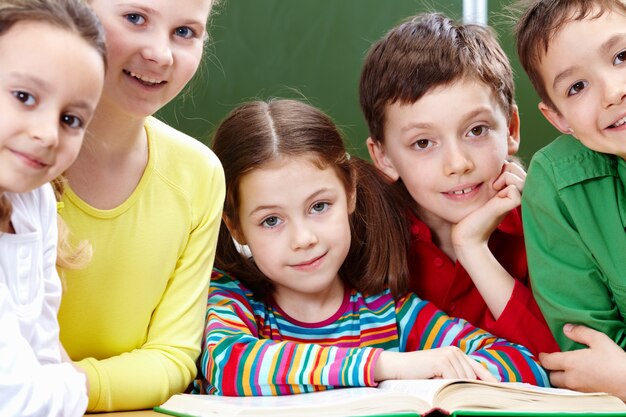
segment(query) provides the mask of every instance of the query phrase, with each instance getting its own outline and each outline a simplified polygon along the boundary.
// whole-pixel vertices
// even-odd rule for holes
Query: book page
[[[413,396],[381,390],[376,388],[360,387],[362,388],[341,388],[311,393],[281,396],[251,397],[225,397],[221,396],[181,394],[175,395],[163,404],[157,411],[165,410],[187,415],[205,417],[213,416],[228,417],[242,416],[251,417],[309,416],[340,417],[359,415],[364,416],[377,414],[405,412],[422,413],[430,409],[430,405],[419,401]]]

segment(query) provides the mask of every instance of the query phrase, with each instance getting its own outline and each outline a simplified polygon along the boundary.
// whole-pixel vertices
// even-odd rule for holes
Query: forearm
[[[277,342],[269,340],[260,340],[249,336],[225,337],[214,344],[210,339],[202,355],[200,369],[208,385],[208,394],[236,396],[269,395],[280,395],[321,390],[329,387],[352,386],[374,386],[374,364],[381,350],[369,348],[342,348],[290,342]]]
[[[515,280],[493,255],[486,241],[479,244],[455,246],[455,251],[458,257],[458,261],[463,265],[481,295],[494,318],[497,320],[505,309],[513,292],[515,284]]]

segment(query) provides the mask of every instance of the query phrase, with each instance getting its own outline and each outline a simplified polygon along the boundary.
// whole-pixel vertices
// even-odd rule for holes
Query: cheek
[[[180,86],[181,89],[192,79],[199,67],[202,59],[202,54],[203,50],[201,45],[199,48],[194,48],[191,50],[182,52],[178,57],[178,71]]]

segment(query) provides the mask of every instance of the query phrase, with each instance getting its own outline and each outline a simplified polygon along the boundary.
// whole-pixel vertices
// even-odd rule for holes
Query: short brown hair
[[[238,211],[240,200],[239,184],[243,176],[272,162],[286,158],[305,157],[321,169],[332,167],[345,187],[348,197],[356,191],[356,207],[350,218],[351,233],[352,237],[349,253],[339,271],[341,278],[352,287],[364,293],[375,294],[389,287],[395,295],[400,295],[406,289],[408,281],[408,222],[398,194],[381,172],[368,162],[347,154],[342,136],[331,118],[315,107],[296,100],[275,99],[268,101],[254,101],[242,104],[231,112],[220,124],[214,135],[212,148],[222,163],[226,181],[226,196],[223,213],[235,230],[240,230]],[[226,224],[222,222],[217,245],[215,265],[238,279],[260,299],[265,299],[273,293],[273,282],[256,267],[254,260],[241,253],[234,244]]]
[[[451,84],[462,79],[474,79],[482,82],[491,89],[508,118],[512,115],[514,88],[512,70],[508,59],[498,42],[495,33],[490,28],[472,24],[459,24],[440,13],[429,13],[414,16],[393,28],[381,39],[372,46],[366,56],[360,79],[360,104],[369,128],[369,134],[373,140],[384,142],[385,107],[398,101],[402,103],[414,103],[433,88]]]
[[[543,57],[548,50],[550,42],[563,26],[569,22],[597,18],[606,12],[616,10],[626,13],[626,4],[619,0],[521,0],[516,3],[515,8],[522,11],[515,28],[515,36],[518,56],[523,67],[541,100],[548,106],[558,111],[549,97],[546,90],[544,81],[539,73],[539,65]]]

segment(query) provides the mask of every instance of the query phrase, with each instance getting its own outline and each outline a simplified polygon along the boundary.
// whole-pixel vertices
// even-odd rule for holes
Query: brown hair
[[[414,103],[428,92],[437,87],[450,84],[463,79],[476,79],[491,88],[508,119],[512,114],[514,87],[512,71],[509,61],[498,42],[495,33],[489,28],[472,24],[458,24],[449,18],[439,13],[428,13],[414,16],[393,28],[381,39],[373,44],[366,56],[361,74],[359,90],[361,108],[368,125],[370,137],[375,141],[384,142],[385,107],[398,101],[404,104]]]
[[[99,53],[106,67],[106,52],[104,31],[94,11],[82,0],[1,0],[0,5],[0,37],[4,34],[15,24],[22,21],[30,21],[45,22],[73,33],[83,39]],[[77,267],[85,263],[86,259],[90,258],[91,249],[88,244],[82,243],[75,247],[69,244],[69,233],[63,221],[58,216],[59,230],[59,238],[57,264],[63,267]],[[5,196],[0,196],[0,225],[7,224],[10,220],[11,210],[10,203]],[[57,199],[60,199],[62,188],[60,181],[53,181],[57,194]]]
[[[344,281],[363,293],[374,294],[388,287],[396,295],[400,295],[408,282],[407,254],[408,250],[408,225],[401,204],[396,204],[396,191],[374,166],[363,160],[347,154],[341,134],[331,119],[317,108],[295,100],[275,99],[267,102],[261,101],[248,102],[233,110],[221,123],[215,133],[212,147],[224,167],[226,182],[226,198],[224,208],[224,215],[235,229],[239,228],[238,209],[240,201],[239,184],[242,176],[280,158],[306,157],[321,168],[333,167],[344,185],[349,198],[356,191],[356,207],[350,218],[352,241],[348,255],[339,272]],[[224,222],[222,222],[218,241],[215,265],[239,279],[261,299],[265,299],[273,292],[273,284],[256,266],[254,261],[238,250]]]
[[[539,65],[543,56],[547,53],[550,42],[559,31],[569,22],[597,18],[609,11],[619,11],[626,14],[626,4],[619,0],[523,0],[517,2],[514,7],[521,15],[517,20],[515,31],[516,46],[520,62],[543,103],[554,110],[558,111],[549,97],[539,71]]]

